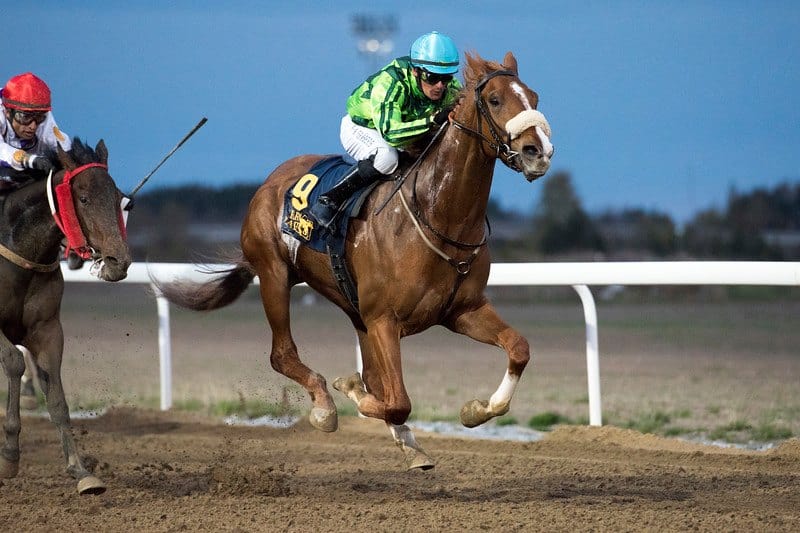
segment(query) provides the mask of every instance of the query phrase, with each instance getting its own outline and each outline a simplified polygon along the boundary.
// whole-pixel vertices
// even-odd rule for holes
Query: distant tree
[[[732,189],[729,194],[726,210],[722,213],[715,211],[701,212],[688,223],[684,231],[683,242],[688,253],[697,257],[759,260],[764,259],[777,260],[796,259],[800,250],[797,245],[781,245],[775,243],[797,241],[800,230],[800,184],[783,184],[771,190],[760,187],[748,193],[739,193]]]
[[[602,239],[584,210],[576,194],[569,173],[560,172],[551,176],[545,181],[541,196],[534,211],[532,239],[533,246],[542,254],[555,254],[567,252],[592,250],[601,252],[605,248]]]
[[[723,215],[718,210],[710,209],[699,213],[684,227],[683,236],[683,247],[690,255],[700,258],[706,258],[727,257],[729,250],[729,244],[732,232]]]
[[[675,226],[669,215],[655,212],[650,212],[640,209],[628,209],[621,211],[608,211],[594,218],[595,226],[602,237],[608,252],[631,251],[638,253],[646,252],[661,257],[673,254],[678,250],[678,240]]]
[[[216,222],[236,220],[242,219],[256,190],[261,184],[235,184],[220,188],[194,184],[185,186],[157,189],[140,195],[136,201],[137,214],[142,211],[155,215],[163,214],[167,217],[176,204],[183,207],[191,221]]]

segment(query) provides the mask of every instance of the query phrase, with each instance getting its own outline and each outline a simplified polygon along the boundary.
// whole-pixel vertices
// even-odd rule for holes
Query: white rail
[[[489,286],[573,286],[583,303],[586,327],[586,350],[590,421],[590,425],[602,426],[599,361],[598,326],[595,303],[588,285],[753,285],[800,286],[800,262],[770,262],[687,261],[683,262],[629,262],[493,263],[488,282]],[[128,277],[122,282],[151,284],[151,277],[164,283],[178,278],[205,282],[210,276],[195,265],[184,263],[133,263],[128,271]],[[158,295],[159,339],[161,391],[161,410],[167,410],[172,406],[170,321],[168,301]],[[65,282],[94,282],[101,281],[90,275],[87,267],[73,272],[62,266]],[[223,269],[228,265],[210,265],[215,270]],[[357,349],[357,369],[361,368],[360,354]]]

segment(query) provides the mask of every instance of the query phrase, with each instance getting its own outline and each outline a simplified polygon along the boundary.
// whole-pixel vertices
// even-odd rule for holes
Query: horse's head
[[[67,153],[58,147],[58,158],[64,168],[56,176],[56,181],[61,183],[54,188],[58,201],[61,224],[70,246],[85,258],[92,257],[102,265],[99,274],[100,278],[107,281],[118,281],[126,277],[131,258],[122,220],[121,205],[122,195],[108,171],[107,164],[108,154],[104,141],[100,140],[94,150],[75,139],[71,150]]]
[[[537,110],[539,96],[518,78],[517,60],[509,51],[501,64],[484,60],[476,54],[466,54],[464,97],[454,113],[456,124],[466,129],[472,129],[482,137],[484,149],[489,157],[499,157],[507,166],[523,173],[529,182],[547,173],[554,148],[550,140],[551,134],[550,126],[542,113]]]

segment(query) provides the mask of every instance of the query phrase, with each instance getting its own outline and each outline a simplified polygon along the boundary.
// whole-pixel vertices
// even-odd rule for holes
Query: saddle
[[[342,205],[335,224],[331,225],[330,231],[318,226],[308,211],[320,195],[331,188],[351,169],[355,162],[340,155],[333,155],[325,158],[314,165],[287,190],[284,199],[284,217],[281,224],[281,231],[297,240],[302,244],[329,256],[333,273],[340,290],[357,312],[359,308],[356,287],[345,265],[345,240],[350,220],[359,216],[364,201],[379,182],[372,183],[356,191]]]

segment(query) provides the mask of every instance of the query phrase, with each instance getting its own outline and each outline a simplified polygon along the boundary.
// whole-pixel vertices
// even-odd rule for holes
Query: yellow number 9
[[[297,210],[302,210],[309,206],[308,197],[318,182],[318,177],[312,174],[306,174],[298,180],[292,190],[292,200],[291,198],[292,207]]]

